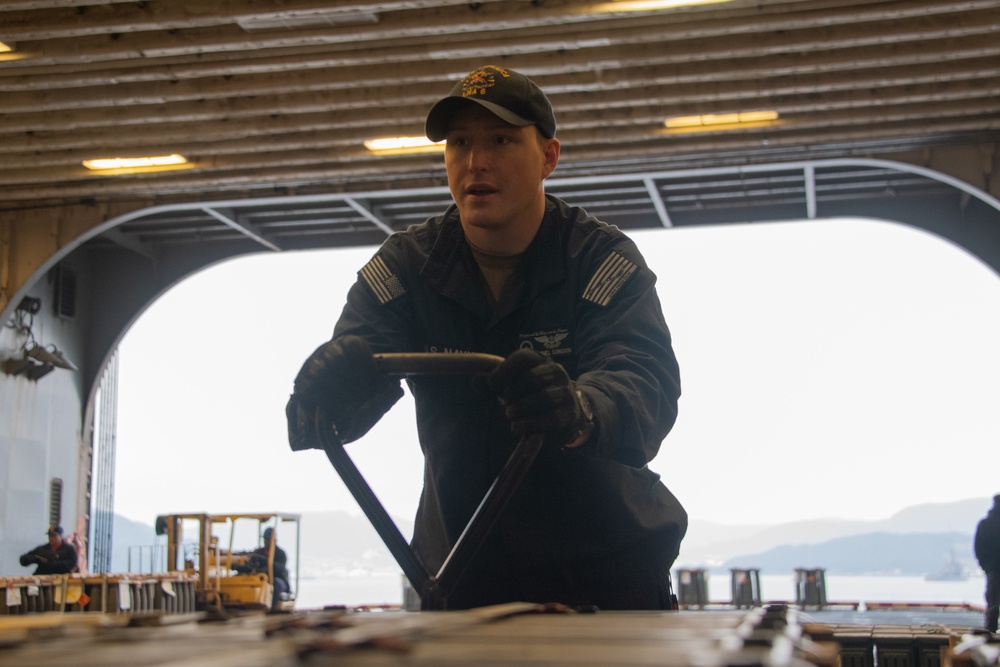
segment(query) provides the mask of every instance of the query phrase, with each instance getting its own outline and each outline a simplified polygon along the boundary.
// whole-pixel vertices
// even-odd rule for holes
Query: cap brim
[[[425,126],[425,132],[430,141],[437,142],[445,140],[452,117],[459,109],[471,103],[477,104],[488,110],[502,120],[512,125],[520,127],[535,125],[534,121],[526,119],[494,103],[479,99],[450,96],[441,100],[433,106],[428,114]]]

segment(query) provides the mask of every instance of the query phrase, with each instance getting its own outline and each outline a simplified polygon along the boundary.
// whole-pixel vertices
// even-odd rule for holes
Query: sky
[[[927,233],[894,223],[840,219],[631,232],[652,269],[682,371],[679,420],[650,465],[686,507],[690,520],[752,526],[821,518],[882,520],[908,506],[991,496],[998,492],[996,446],[1000,436],[1000,279],[972,255]],[[226,261],[187,279],[163,295],[138,320],[120,345],[115,511],[150,525],[157,514],[187,512],[360,511],[322,451],[291,452],[287,444],[284,406],[301,362],[330,335],[356,273],[376,247],[263,254]],[[419,496],[422,463],[408,394],[368,435],[347,449],[390,514],[411,519]]]

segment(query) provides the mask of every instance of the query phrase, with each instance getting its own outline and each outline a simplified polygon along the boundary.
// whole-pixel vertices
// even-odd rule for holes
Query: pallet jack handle
[[[315,426],[319,440],[332,464],[422,600],[423,607],[429,609],[447,609],[447,598],[459,581],[533,463],[544,442],[543,435],[524,436],[491,486],[438,572],[432,576],[400,532],[329,426],[332,422],[320,407],[316,413]],[[492,371],[504,360],[500,356],[476,353],[389,353],[373,355],[378,368],[387,374],[398,375],[457,374],[470,375]]]

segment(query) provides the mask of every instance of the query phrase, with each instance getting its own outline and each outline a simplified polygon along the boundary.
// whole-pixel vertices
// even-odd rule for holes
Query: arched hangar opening
[[[224,259],[253,253],[325,247],[374,246],[391,233],[443,210],[450,199],[446,187],[336,195],[224,201],[156,207],[118,217],[76,239],[45,261],[17,293],[3,313],[5,322],[15,320],[25,296],[36,299],[43,305],[31,318],[35,342],[56,347],[78,370],[61,369],[35,381],[17,373],[0,375],[3,411],[0,415],[0,452],[9,470],[19,466],[20,488],[11,488],[2,501],[9,517],[13,505],[29,508],[18,521],[29,527],[47,522],[49,481],[63,481],[61,521],[87,531],[95,465],[92,460],[98,386],[116,347],[133,322],[158,296],[189,275]],[[995,197],[950,176],[908,164],[877,160],[830,160],[740,167],[653,172],[616,177],[551,179],[547,190],[628,231],[787,220],[861,216],[904,223],[930,232],[961,247],[1000,274],[1000,204]],[[17,356],[21,331],[11,326],[4,331],[3,350],[7,359]],[[20,544],[12,543],[1,556],[5,564],[15,557]]]

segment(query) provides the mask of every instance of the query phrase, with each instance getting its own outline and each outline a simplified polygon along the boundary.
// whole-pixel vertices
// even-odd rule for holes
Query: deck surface
[[[857,637],[889,636],[898,643],[931,641],[928,651],[959,644],[972,631],[965,618],[938,612],[930,625],[894,622],[907,619],[881,611],[868,613],[867,619],[894,625],[846,625],[852,619],[834,612],[804,613],[796,610],[775,608],[734,611],[626,612],[581,613],[520,603],[466,611],[435,612],[319,610],[267,615],[258,612],[211,623],[198,613],[176,618],[154,614],[130,618],[100,614],[46,614],[0,617],[0,664],[22,667],[123,667],[141,664],[156,667],[271,667],[329,665],[522,665],[592,667],[647,665],[722,667],[764,664],[774,667],[830,666],[836,664],[841,647],[831,638],[839,630],[858,648]],[[959,620],[957,625],[939,624],[944,620]]]

